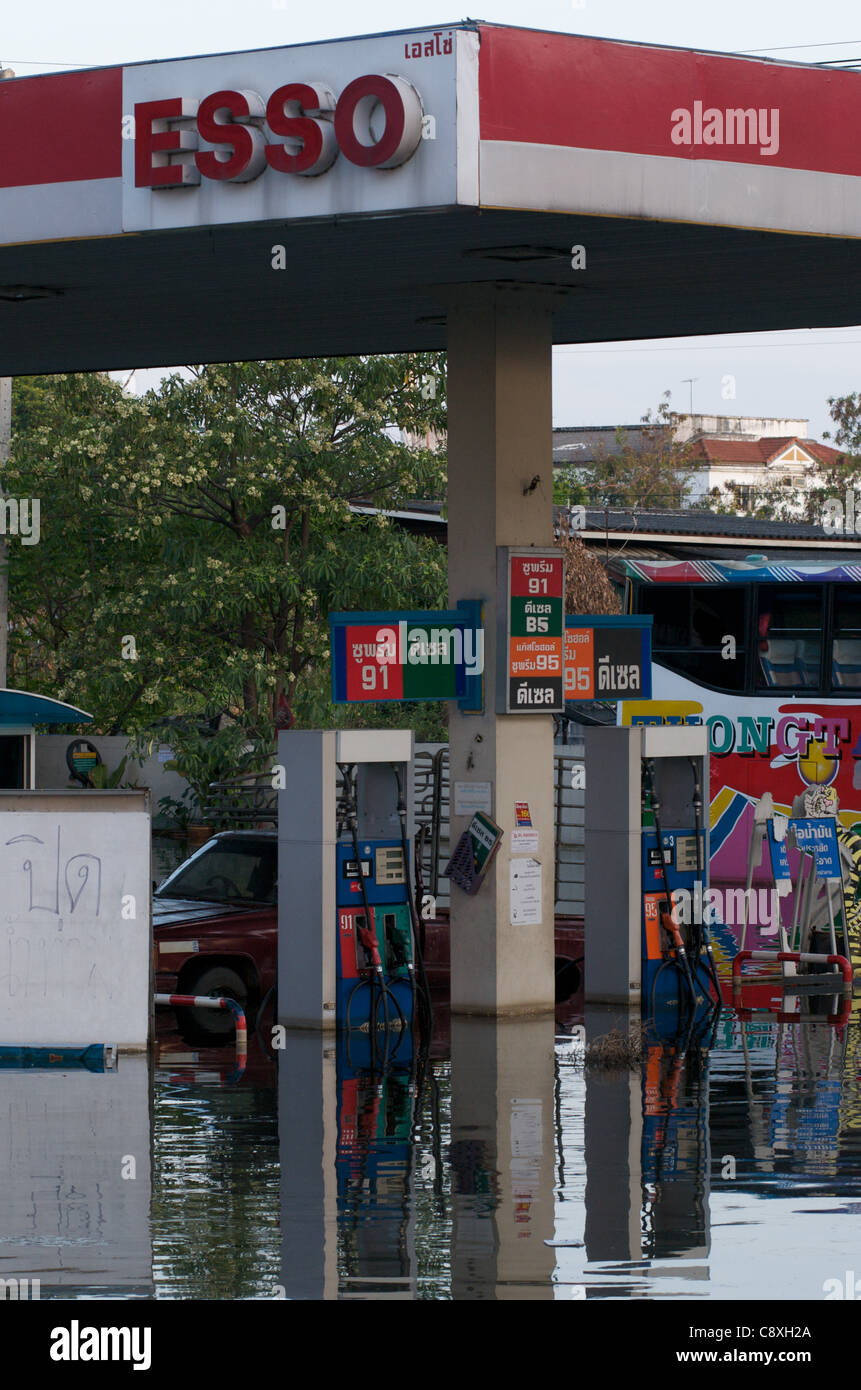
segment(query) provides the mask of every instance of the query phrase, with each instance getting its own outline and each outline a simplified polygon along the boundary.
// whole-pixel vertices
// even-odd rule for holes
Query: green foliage
[[[152,739],[141,742],[147,753],[156,742],[170,743],[174,755],[164,766],[169,771],[176,771],[187,780],[192,794],[191,813],[199,813],[208,801],[210,784],[248,773],[264,770],[275,752],[274,736],[265,741],[251,741],[241,724],[231,724],[214,733],[200,729],[195,723],[175,724],[161,728]]]
[[[120,763],[113,771],[109,772],[106,764],[100,762],[89,771],[89,782],[91,787],[99,789],[114,789],[122,785],[131,786],[137,785],[132,783],[123,784],[122,780],[128,763],[128,756],[124,756]]]
[[[169,826],[182,832],[186,832],[194,815],[200,811],[199,805],[192,789],[187,787],[180,798],[164,796],[159,799],[158,808],[161,817],[165,819]]]
[[[228,364],[192,368],[188,380],[176,374],[139,399],[102,374],[15,380],[13,454],[4,480],[10,493],[42,499],[40,545],[13,547],[10,562],[10,684],[54,694],[94,713],[92,731],[143,733],[170,716],[229,715],[253,736],[269,734],[285,700],[297,725],[311,723],[329,698],[328,611],[445,607],[446,554],[434,539],[407,534],[382,515],[355,515],[351,503],[390,509],[444,493],[445,454],[414,442],[444,428],[445,376],[440,353],[367,358]]]

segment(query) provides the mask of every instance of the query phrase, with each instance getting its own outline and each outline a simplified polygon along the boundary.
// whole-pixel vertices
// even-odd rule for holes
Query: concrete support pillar
[[[497,607],[497,546],[553,546],[551,364],[552,330],[550,302],[540,294],[489,287],[465,287],[448,311],[448,525],[449,607],[462,598],[482,598],[485,609],[485,714],[464,716],[453,706],[450,715],[451,844],[455,844],[471,816],[455,814],[455,783],[490,781],[493,795],[491,813],[506,833],[503,843],[477,896],[468,897],[453,885],[451,899],[451,1005],[454,1012],[501,1014],[550,1010],[554,1003],[554,828],[552,716],[541,714],[496,715]],[[510,918],[510,833],[515,827],[515,802],[527,802],[539,839],[538,857],[543,868],[541,925],[513,927]]]

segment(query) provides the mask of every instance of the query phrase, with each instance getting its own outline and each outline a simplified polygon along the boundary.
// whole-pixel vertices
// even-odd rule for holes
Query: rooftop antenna
[[[683,383],[689,384],[690,390],[690,414],[692,420],[693,418],[693,383],[699,379],[697,378],[688,378],[682,379]]]

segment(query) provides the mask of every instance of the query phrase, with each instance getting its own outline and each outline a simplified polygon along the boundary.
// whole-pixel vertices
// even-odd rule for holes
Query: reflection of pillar
[[[497,606],[497,546],[553,546],[551,366],[552,329],[550,300],[519,290],[510,292],[489,286],[459,286],[448,309],[448,555],[450,608],[463,598],[484,601],[485,664],[485,713],[464,715],[452,704],[449,715],[451,782],[489,781],[493,789],[492,815],[507,833],[479,893],[473,898],[453,889],[451,901],[451,1012],[499,1014],[554,1007],[554,879],[553,720],[545,714],[496,715]],[[538,831],[541,868],[541,922],[512,929],[509,905],[511,886],[510,832],[515,828],[515,802],[528,803],[533,827]],[[454,846],[472,817],[455,814],[452,797],[451,841]]]
[[[452,1298],[514,1300],[553,1298],[554,1250],[544,1242],[554,1237],[554,1018],[497,1020],[452,1016],[452,1108],[450,1162],[452,1177]]]
[[[586,1185],[585,1247],[588,1262],[638,1260],[641,1256],[642,1157],[643,1112],[641,1075],[639,1069],[618,1068],[608,1071],[586,1068],[585,1141]],[[639,1012],[623,1010],[586,1005],[587,1045],[612,1030],[628,1033],[631,1026],[639,1026]]]
[[[585,1120],[586,1196],[585,1245],[589,1263],[679,1257],[689,1261],[704,1261],[708,1256],[710,1151],[708,1129],[708,1054],[694,1038],[683,1051],[683,1039],[646,1041],[642,1066],[587,1067]],[[612,1031],[627,1033],[639,1027],[639,1014],[633,1010],[629,1021],[624,1011],[586,1007],[587,1040],[590,1044]],[[690,1263],[657,1271],[691,1278],[708,1277],[705,1265]]]
[[[285,1048],[279,1056],[279,1136],[282,1262],[281,1282],[287,1299],[320,1299],[337,1297],[337,1206],[335,1165],[337,1140],[336,1069],[334,1041],[320,1032],[293,1031],[287,1034]]]

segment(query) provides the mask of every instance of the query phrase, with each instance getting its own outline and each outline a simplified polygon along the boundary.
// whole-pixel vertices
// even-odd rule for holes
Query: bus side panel
[[[777,810],[789,815],[795,796],[811,789],[833,786],[839,798],[839,820],[844,830],[861,835],[861,704],[831,699],[780,696],[740,697],[709,691],[654,663],[653,668],[653,700],[619,704],[619,723],[708,723],[710,730],[710,886],[720,894],[717,905],[724,927],[714,933],[718,958],[728,962],[740,943],[747,911],[748,921],[745,944],[750,949],[775,947],[779,912],[787,928],[792,924],[792,897],[779,901],[773,891],[768,861],[754,867],[753,895],[745,896],[754,807],[763,793],[770,792]],[[789,854],[794,881],[798,877],[798,855]]]

